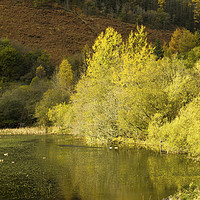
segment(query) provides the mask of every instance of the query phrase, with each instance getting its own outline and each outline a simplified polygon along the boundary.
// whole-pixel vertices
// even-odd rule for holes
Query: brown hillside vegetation
[[[37,47],[46,50],[51,55],[53,64],[59,64],[63,57],[66,56],[81,52],[85,45],[91,46],[99,33],[103,31],[108,27],[111,26],[126,38],[130,31],[136,29],[136,25],[122,22],[115,19],[109,19],[104,17],[86,16],[79,11],[68,12],[60,7],[54,8],[35,8],[30,4],[26,3],[29,1],[17,0],[19,1],[7,0],[0,0],[0,38],[6,38],[18,41],[24,45],[31,48]],[[147,28],[149,42],[153,42],[157,39],[168,42],[171,36],[171,32],[164,30],[154,30]]]

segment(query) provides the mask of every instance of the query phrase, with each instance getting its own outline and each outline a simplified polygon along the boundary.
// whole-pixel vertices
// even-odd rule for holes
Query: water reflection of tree
[[[168,163],[164,166],[163,171],[158,167],[158,163],[163,163],[163,158],[153,153],[142,151],[110,151],[99,149],[95,149],[75,147],[67,148],[69,147],[54,147],[49,153],[50,162],[54,164],[54,168],[60,169],[58,173],[62,173],[57,178],[60,186],[66,199],[70,198],[75,199],[142,199],[140,198],[148,199],[152,196],[161,197],[167,196],[169,192],[176,189],[176,184],[168,177],[167,168]],[[162,181],[166,184],[161,184]],[[161,172],[162,176],[159,176]]]
[[[71,140],[65,141],[64,136],[54,137],[42,137],[42,139],[32,141],[16,147],[11,144],[9,148],[5,148],[1,151],[9,153],[8,159],[14,158],[15,163],[11,164],[6,161],[2,166],[1,186],[0,197],[6,197],[3,199],[13,199],[19,197],[26,199],[42,199],[73,200],[91,200],[100,199],[119,200],[124,199],[128,200],[149,199],[150,197],[156,199],[161,199],[174,192],[179,185],[184,185],[191,181],[194,176],[198,177],[198,167],[192,163],[187,162],[183,159],[179,159],[175,156],[163,155],[156,154],[145,150],[138,151],[128,150],[121,150],[117,151],[98,148],[86,148],[81,146],[80,141],[76,143]],[[69,147],[59,146],[59,144],[65,144],[66,141]]]
[[[170,194],[174,193],[174,189],[182,187],[189,184],[193,181],[195,182],[198,180],[199,168],[196,163],[194,163],[187,159],[179,155],[179,157],[175,155],[161,155],[160,157],[159,153],[157,157],[153,156],[149,157],[148,160],[148,166],[150,177],[151,181],[152,179],[153,187],[160,193],[161,193],[168,188],[169,192],[171,189],[172,193]]]

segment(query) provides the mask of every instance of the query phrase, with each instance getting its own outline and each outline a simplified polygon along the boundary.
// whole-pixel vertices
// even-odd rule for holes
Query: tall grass
[[[0,129],[0,135],[40,135],[51,134],[55,132],[51,130],[53,129],[49,130],[51,129],[48,130],[44,127],[24,127],[26,128],[22,128],[8,129]]]

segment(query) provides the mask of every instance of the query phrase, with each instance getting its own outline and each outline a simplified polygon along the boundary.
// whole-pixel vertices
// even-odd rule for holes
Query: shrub
[[[189,51],[186,57],[187,57],[187,67],[191,68],[194,67],[195,63],[199,60],[200,60],[200,46],[194,48],[190,51]]]

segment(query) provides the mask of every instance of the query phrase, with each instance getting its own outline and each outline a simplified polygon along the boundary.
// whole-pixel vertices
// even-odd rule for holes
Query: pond
[[[70,136],[66,136],[62,135],[58,136],[48,135],[50,136],[0,136],[0,200],[22,199],[47,200],[53,199],[58,200],[161,200],[176,191],[178,187],[186,185],[193,181],[194,183],[200,179],[200,168],[199,163],[194,163],[179,155],[163,155],[142,149],[126,149],[110,150],[107,148],[94,148],[86,146],[80,139],[76,139]]]

